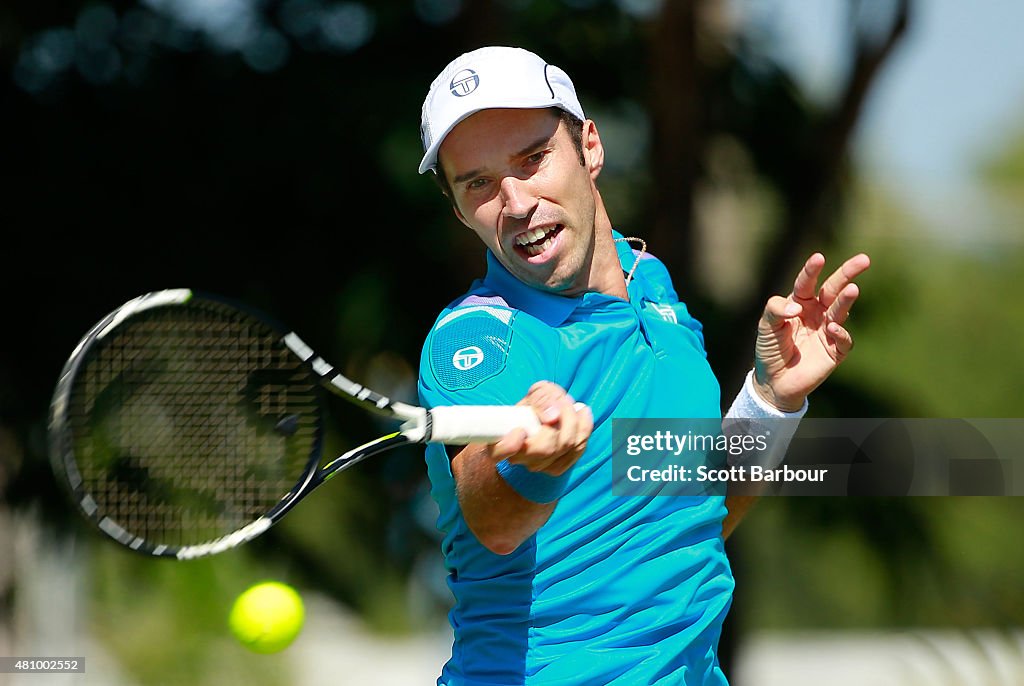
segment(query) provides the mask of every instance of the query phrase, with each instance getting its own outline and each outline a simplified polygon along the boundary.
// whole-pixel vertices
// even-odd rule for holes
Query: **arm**
[[[722,425],[725,435],[767,435],[767,448],[754,455],[729,457],[729,466],[757,464],[764,467],[773,468],[781,464],[799,422],[807,408],[807,401],[795,412],[784,412],[764,399],[756,389],[753,372],[749,372],[740,391],[723,419]],[[754,504],[762,488],[750,482],[734,482],[729,484],[726,501],[727,515],[723,523],[722,538],[727,538]]]
[[[492,552],[501,555],[509,554],[544,524],[554,509],[555,503],[536,503],[521,496],[500,476],[496,468],[500,458],[494,454],[493,446],[474,444],[461,449],[452,460],[452,472],[457,485],[457,495],[464,519],[476,538]]]
[[[542,425],[539,431],[529,436],[521,429],[514,430],[494,445],[473,444],[462,448],[451,460],[459,504],[465,521],[478,540],[493,553],[510,554],[546,522],[557,502],[557,495],[550,500],[553,485],[555,494],[560,480],[583,453],[593,427],[593,420],[589,408],[577,411],[572,398],[556,385],[548,382],[538,382],[521,402],[534,408]],[[528,484],[531,479],[543,481],[548,493],[539,498]],[[507,460],[502,472],[498,465]]]
[[[807,260],[795,280],[793,292],[787,297],[775,296],[769,299],[758,325],[753,375],[749,378],[756,398],[770,410],[775,410],[779,417],[801,415],[809,394],[826,380],[853,348],[853,340],[844,325],[859,294],[859,287],[852,281],[870,267],[868,255],[861,254],[847,260],[816,289],[826,259],[818,252]],[[723,523],[723,537],[728,537],[756,500],[756,495],[734,492],[726,500],[728,514]],[[749,417],[749,407],[732,416]],[[778,448],[784,450],[791,433]]]
[[[749,510],[757,500],[758,496],[748,495],[727,495],[725,503],[727,510],[727,514],[723,521],[722,530],[722,535],[725,540],[729,537]]]

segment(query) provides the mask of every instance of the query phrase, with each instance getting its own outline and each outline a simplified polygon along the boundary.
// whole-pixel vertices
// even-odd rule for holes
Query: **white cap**
[[[547,63],[536,54],[520,48],[492,46],[465,53],[451,62],[433,82],[423,104],[420,131],[425,153],[419,166],[419,173],[436,170],[438,149],[447,134],[460,122],[478,111],[494,108],[521,108],[526,109],[558,107],[582,120],[586,118],[569,77],[563,70]]]

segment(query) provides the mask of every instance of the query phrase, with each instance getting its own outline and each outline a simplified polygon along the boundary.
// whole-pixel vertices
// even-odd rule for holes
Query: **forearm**
[[[722,530],[723,539],[727,539],[735,529],[751,507],[754,505],[758,498],[756,495],[727,495],[725,503],[727,510],[727,514],[723,521]]]
[[[555,503],[539,503],[528,500],[517,493],[499,473],[495,466],[500,460],[492,455],[491,446],[477,444],[464,447],[452,460],[452,472],[456,482],[457,495],[464,519],[472,532],[483,545],[493,552],[502,555],[511,553],[545,523],[554,509]]]
[[[793,412],[775,406],[759,392],[752,374],[748,374],[744,384],[723,420],[723,430],[726,435],[758,433],[767,437],[766,449],[756,456],[756,463],[763,467],[774,468],[782,462],[798,423],[808,408],[805,398],[801,406]],[[729,484],[726,501],[727,514],[723,522],[722,534],[725,539],[729,536],[756,501],[759,489],[749,482]],[[744,464],[746,457],[734,459],[730,455],[730,467]]]
[[[452,458],[452,472],[455,479],[456,492],[464,520],[481,544],[496,554],[510,554],[547,521],[568,483],[570,469],[584,452],[593,427],[593,417],[589,408],[576,405],[564,389],[548,381],[533,383],[522,403],[535,409],[540,425],[529,431],[524,428],[514,429],[493,445],[473,444],[459,450]]]

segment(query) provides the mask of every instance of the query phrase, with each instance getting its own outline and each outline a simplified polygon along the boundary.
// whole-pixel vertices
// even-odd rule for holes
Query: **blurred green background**
[[[86,684],[344,684],[360,663],[408,661],[413,677],[392,683],[432,683],[445,657],[447,595],[421,453],[411,449],[370,462],[332,482],[266,535],[239,551],[187,564],[159,563],[124,552],[80,523],[54,481],[46,457],[46,413],[52,387],[70,350],[93,322],[139,292],[184,285],[241,299],[274,314],[355,379],[413,401],[419,346],[439,310],[483,272],[483,252],[428,179],[417,176],[419,109],[428,84],[451,57],[484,44],[521,44],[568,70],[606,145],[607,165],[599,184],[617,229],[640,237],[669,265],[681,297],[705,326],[709,357],[729,401],[749,363],[756,318],[768,294],[787,291],[805,255],[821,249],[832,263],[861,250],[874,258],[850,323],[858,348],[812,401],[811,416],[1022,417],[1024,309],[1018,301],[1024,258],[1024,64],[1013,28],[1024,25],[1024,8],[991,0],[966,6],[953,0],[661,0],[404,0],[373,3],[325,0],[9,0],[0,7],[0,142],[4,305],[0,355],[0,655],[87,655]],[[772,631],[994,630],[1007,639],[1023,675],[1024,547],[1018,542],[1024,504],[1020,498],[765,499],[729,542],[738,588],[721,649],[728,674],[755,637]],[[224,622],[233,597],[265,577],[296,584],[311,606],[311,623],[293,648],[277,657],[251,656],[231,641]],[[331,452],[340,452],[370,429],[334,406]]]

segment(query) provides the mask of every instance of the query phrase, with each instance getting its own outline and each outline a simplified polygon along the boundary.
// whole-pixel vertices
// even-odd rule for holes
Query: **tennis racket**
[[[51,404],[49,431],[51,458],[59,478],[67,484],[80,510],[107,536],[133,550],[158,557],[195,558],[223,552],[259,536],[331,476],[371,456],[404,444],[434,442],[457,445],[496,441],[516,427],[535,430],[540,426],[532,409],[521,406],[469,406],[424,408],[393,401],[343,376],[302,341],[261,314],[217,297],[179,289],[148,293],[126,303],[97,323],[78,344],[64,367]],[[324,388],[372,412],[402,422],[398,430],[365,443],[321,466]]]

